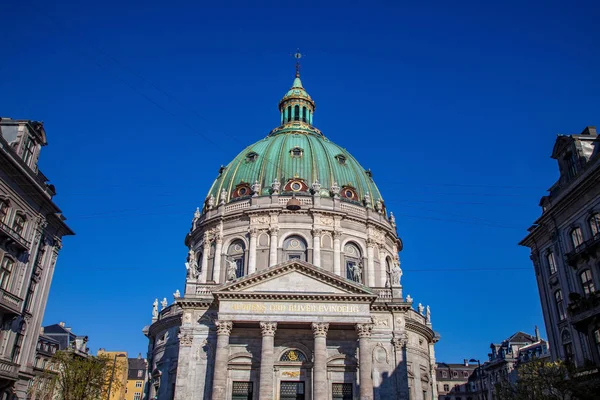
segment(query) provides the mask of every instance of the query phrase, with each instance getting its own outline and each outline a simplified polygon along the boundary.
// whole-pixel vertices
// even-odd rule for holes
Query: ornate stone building
[[[279,103],[280,124],[263,139],[247,147],[225,167],[221,167],[201,209],[197,210],[185,242],[189,248],[185,293],[174,293],[175,301],[170,307],[164,299],[160,312],[155,300],[152,324],[144,329],[149,341],[150,384],[148,398],[185,400],[192,399],[369,399],[397,398],[428,399],[436,398],[434,343],[439,339],[431,326],[428,307],[413,309],[412,298],[403,295],[399,254],[402,249],[393,214],[389,212],[369,170],[365,170],[345,149],[329,141],[313,124],[315,103],[303,87],[298,71],[292,86]]]
[[[519,244],[531,248],[531,257],[535,270],[548,339],[552,358],[572,360],[578,367],[591,366],[600,366],[600,295],[597,289],[600,285],[600,139],[594,126],[588,126],[580,134],[558,135],[551,156],[557,160],[560,174],[558,180],[550,188],[548,194],[541,199],[542,214],[528,230],[529,234]]]
[[[61,211],[53,201],[55,190],[38,168],[38,161],[42,147],[46,145],[46,132],[41,122],[0,118],[0,399],[24,399],[28,390],[29,382],[35,375],[35,359],[39,333],[58,254],[62,246],[62,236],[74,234],[67,225]]]

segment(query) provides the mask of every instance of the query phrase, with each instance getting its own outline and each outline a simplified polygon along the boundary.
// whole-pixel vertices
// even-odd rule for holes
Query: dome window
[[[246,162],[254,162],[258,158],[258,154],[255,152],[249,152],[246,156]]]
[[[346,164],[346,157],[344,155],[340,154],[339,154],[335,156],[335,157],[339,164],[344,165]]]
[[[250,187],[248,183],[243,182],[236,186],[236,187],[232,194],[232,198],[236,198],[248,196],[252,194],[251,188]]]
[[[301,158],[303,155],[303,149],[302,149],[299,147],[295,147],[290,151],[290,155],[295,158]]]
[[[304,107],[302,109],[302,120],[303,122],[307,122],[307,109],[308,108]]]
[[[295,105],[294,108],[294,119],[295,121],[299,121],[300,119],[300,107],[297,105]]]
[[[289,180],[287,184],[285,185],[284,190],[285,191],[290,192],[288,191],[297,192],[304,192],[308,191],[308,187],[306,183],[302,180],[298,178],[294,178],[294,179]]]
[[[350,200],[357,201],[358,201],[358,196],[355,189],[349,186],[344,186],[341,191],[341,193],[342,197]]]

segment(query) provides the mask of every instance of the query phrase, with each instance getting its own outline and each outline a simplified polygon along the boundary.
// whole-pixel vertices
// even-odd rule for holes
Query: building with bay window
[[[74,234],[67,225],[61,211],[53,201],[55,190],[38,168],[38,161],[42,147],[46,145],[46,132],[41,122],[0,118],[0,400],[25,398],[30,381],[36,374],[36,351],[40,329],[56,261],[64,236]]]
[[[227,165],[218,169],[218,175],[202,204],[194,215],[191,228],[185,239],[188,250],[184,293],[175,292],[173,305],[155,300],[152,323],[143,329],[149,340],[149,398],[168,399],[353,399],[396,398],[429,399],[437,398],[434,345],[438,338],[431,325],[429,306],[413,307],[413,300],[403,292],[399,254],[403,247],[393,214],[389,211],[370,170],[365,170],[348,151],[327,139],[312,123],[316,104],[304,88],[298,70],[292,86],[279,103],[280,124],[264,138],[248,146]]]
[[[535,270],[552,358],[571,360],[578,366],[592,365],[600,366],[600,296],[597,290],[600,284],[600,142],[595,127],[588,126],[580,134],[558,135],[552,153],[552,158],[556,159],[559,167],[559,180],[549,188],[549,194],[541,198],[542,214],[529,229],[529,233],[519,244],[529,247]]]

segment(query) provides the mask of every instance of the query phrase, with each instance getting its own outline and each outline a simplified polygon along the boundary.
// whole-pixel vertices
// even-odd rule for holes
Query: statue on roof
[[[187,272],[187,278],[190,279],[197,279],[198,275],[198,264],[196,258],[195,253],[193,249],[190,249],[188,255],[187,261],[185,264]]]
[[[156,300],[153,303],[153,309],[152,313],[153,319],[157,319],[159,314],[158,309],[158,299],[154,299]]]

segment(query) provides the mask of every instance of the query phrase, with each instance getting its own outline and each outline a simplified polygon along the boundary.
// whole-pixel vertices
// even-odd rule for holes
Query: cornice
[[[285,300],[300,301],[330,301],[366,303],[371,303],[377,296],[367,294],[363,295],[348,294],[302,293],[290,293],[254,292],[219,292],[214,295],[220,300],[233,300],[237,299],[242,300],[268,300],[281,301]]]
[[[414,320],[407,319],[405,325],[406,330],[415,332],[423,335],[431,342],[433,341],[435,336],[435,332],[429,327]]]
[[[176,314],[178,315],[173,315],[159,320],[150,325],[149,330],[149,336],[155,336],[157,332],[160,332],[166,329],[176,326],[181,326],[182,322],[182,314]]]

